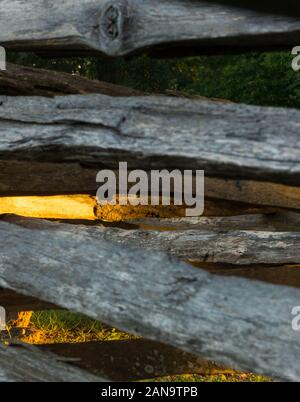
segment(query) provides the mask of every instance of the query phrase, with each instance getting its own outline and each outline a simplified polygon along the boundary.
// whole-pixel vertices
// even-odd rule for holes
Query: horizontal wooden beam
[[[300,263],[300,238],[299,225],[297,232],[275,232],[266,230],[261,227],[261,231],[242,230],[226,231],[215,227],[213,231],[210,227],[208,222],[208,225],[203,225],[202,229],[174,230],[155,231],[147,230],[125,230],[117,228],[102,228],[98,226],[80,226],[77,230],[82,230],[100,241],[104,240],[134,248],[143,248],[147,250],[165,251],[183,260],[189,260],[218,263],[225,263],[238,265],[257,264],[285,264]]]
[[[99,342],[92,342],[76,344],[50,344],[38,346],[40,350],[49,351],[63,358],[70,359],[74,359],[74,365],[95,374],[113,381],[134,381],[181,374],[190,374],[211,375],[211,374],[228,372],[229,370],[207,361],[201,358],[166,345],[144,339],[138,339],[134,340],[111,341]]]
[[[180,54],[178,47],[195,48],[196,51],[218,50],[222,52],[226,49],[241,48],[271,48],[293,46],[300,37],[299,20],[295,17],[279,16],[274,13],[272,5],[268,15],[258,11],[253,11],[236,6],[191,0],[130,0],[67,0],[48,3],[32,0],[25,2],[21,0],[1,0],[0,33],[0,45],[13,50],[53,50],[65,56],[67,51],[96,51],[109,56],[123,56],[140,51],[171,46],[176,48],[175,55]]]
[[[298,305],[300,294],[298,289],[276,286],[238,278],[214,276],[181,262],[163,253],[136,250],[96,239],[88,233],[83,233],[75,227],[60,228],[60,225],[37,221],[19,222],[0,222],[0,233],[2,241],[0,273],[0,286],[51,302],[71,310],[83,313],[93,318],[125,331],[168,344],[236,369],[260,373],[277,378],[297,381],[300,377],[300,366],[297,358],[300,352],[300,338],[291,325],[293,307]]]
[[[264,214],[242,215],[236,216],[214,217],[182,217],[165,219],[153,218],[135,219],[127,221],[127,223],[136,229],[161,231],[196,230],[203,231],[207,230],[222,231],[251,231],[274,232],[298,232],[300,225],[300,214],[291,212],[277,212],[277,213],[265,215]]]
[[[268,225],[268,217],[258,218],[245,216],[232,218],[200,218],[198,224],[188,224],[184,228],[184,223],[187,219],[174,219],[170,222],[180,221],[179,227],[168,227],[169,218],[166,222],[164,230],[155,227],[155,219],[153,225],[144,229],[131,227],[129,231],[125,224],[125,228],[94,225],[83,225],[77,224],[73,229],[85,233],[99,241],[106,241],[136,249],[140,248],[148,250],[164,251],[182,260],[240,265],[259,264],[295,264],[300,263],[300,238],[299,223],[295,222],[293,227],[284,225],[289,221],[281,220],[276,226],[276,219],[273,219],[274,224],[272,228],[272,217]],[[68,230],[72,230],[71,226],[65,226]]]
[[[300,111],[291,109],[270,108],[222,103],[203,100],[190,100],[171,97],[110,97],[102,95],[76,96],[45,98],[0,97],[0,160],[21,160],[44,162],[74,162],[105,167],[118,168],[118,161],[127,161],[129,168],[139,168],[150,170],[155,168],[204,169],[207,176],[267,181],[298,186],[300,178],[300,152],[297,126],[300,122]]]
[[[59,358],[50,353],[40,351],[36,348],[30,347],[23,347],[20,345],[13,347],[0,344],[0,382],[99,382],[104,381],[99,377],[88,373],[80,369],[59,361]]]

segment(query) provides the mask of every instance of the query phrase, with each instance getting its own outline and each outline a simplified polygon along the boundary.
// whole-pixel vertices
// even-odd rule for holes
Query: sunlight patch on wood
[[[41,196],[0,197],[0,215],[7,214],[12,214],[26,217],[50,219],[77,220],[89,220],[118,221],[130,219],[135,219],[147,217],[169,218],[174,217],[180,217],[185,216],[185,207],[181,206],[156,206],[108,205],[102,206],[98,205],[95,197],[88,195],[77,195]]]
[[[186,206],[164,205],[139,205],[135,206],[131,205],[99,205],[95,197],[91,195],[79,194],[73,194],[71,195],[31,196],[22,196],[0,197],[0,215],[11,214],[26,217],[45,219],[72,220],[83,220],[94,221],[98,220],[110,222],[115,222],[147,218],[176,218],[185,217]],[[279,209],[266,207],[259,207],[228,201],[205,199],[205,207],[204,216],[234,216],[244,214],[254,214],[263,213],[268,214],[277,212]]]
[[[96,202],[93,197],[86,195],[69,195],[67,196],[61,195],[59,196],[47,196],[39,197],[35,196],[13,197],[4,197],[0,198],[0,214],[13,214],[26,217],[52,219],[76,219],[93,220],[95,219],[94,208],[96,206]]]

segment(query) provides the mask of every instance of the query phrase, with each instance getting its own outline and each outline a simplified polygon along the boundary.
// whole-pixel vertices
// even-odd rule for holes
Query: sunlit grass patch
[[[22,339],[22,341],[33,344],[67,343],[76,343],[98,341],[109,341],[116,340],[135,339],[135,337],[126,333],[117,330],[87,317],[83,315],[62,310],[48,310],[50,311],[35,312],[32,316],[29,328],[26,335]]]
[[[62,343],[79,343],[101,341],[112,341],[136,339],[137,337],[123,332],[77,313],[73,313],[63,310],[50,310],[32,313],[28,327],[23,332],[19,332],[19,340],[36,345]],[[245,373],[239,373],[228,370],[228,372],[218,373],[207,375],[192,374],[167,376],[143,381],[166,382],[270,382],[271,380],[265,377],[257,375]],[[28,313],[19,313],[18,318],[28,317]]]
[[[191,375],[187,375],[169,376],[165,377],[157,378],[153,380],[145,380],[145,382],[151,381],[158,382],[271,382],[271,380],[265,377],[253,374],[244,373],[224,373],[226,374],[205,375],[205,376],[193,374]]]

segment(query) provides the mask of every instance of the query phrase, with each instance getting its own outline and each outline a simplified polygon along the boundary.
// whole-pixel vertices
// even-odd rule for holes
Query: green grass
[[[62,310],[50,310],[33,313],[29,327],[22,339],[22,341],[34,344],[65,343],[76,343],[96,341],[114,341],[128,339],[135,339],[135,337],[126,333],[117,330],[85,316],[81,314],[77,314]],[[198,375],[185,375],[171,376],[153,379],[154,382],[266,382],[271,381],[264,377],[251,374],[231,373],[217,374],[204,376]],[[153,380],[144,380],[148,382]]]
[[[23,340],[33,344],[52,343],[75,343],[95,341],[105,341],[129,339],[133,339],[135,337],[107,326],[99,322],[80,314],[71,313],[66,311],[50,310],[51,311],[35,312],[32,317],[30,327],[28,333]]]
[[[152,381],[157,382],[216,382],[271,382],[271,380],[265,377],[257,375],[251,374],[241,374],[217,374],[204,376],[198,375],[183,375],[164,377],[152,380],[145,380],[144,382]]]

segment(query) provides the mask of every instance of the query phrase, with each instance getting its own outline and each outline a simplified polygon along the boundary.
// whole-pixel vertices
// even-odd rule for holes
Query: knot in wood
[[[103,16],[102,27],[102,28],[105,33],[109,38],[114,39],[118,38],[120,34],[120,24],[121,12],[118,6],[114,5],[110,5],[105,12]]]

